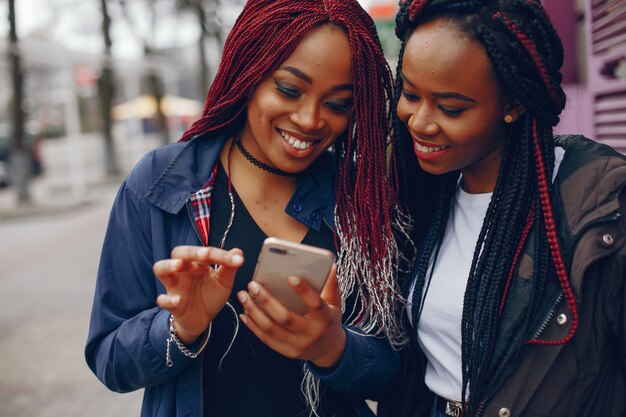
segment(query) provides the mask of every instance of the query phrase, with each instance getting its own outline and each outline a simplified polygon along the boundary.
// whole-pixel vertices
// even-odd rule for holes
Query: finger
[[[240,319],[257,338],[266,345],[275,351],[289,358],[298,358],[298,351],[290,344],[268,334],[258,325],[252,317],[246,314],[239,314]]]
[[[300,323],[304,320],[302,316],[291,311],[286,307],[276,298],[261,284],[255,281],[251,281],[248,285],[249,293],[257,306],[261,309],[275,322],[282,326],[290,329],[297,328]]]
[[[308,308],[307,314],[319,314],[319,311],[323,309],[325,305],[319,294],[311,287],[307,281],[299,277],[293,276],[287,278],[288,282],[292,287],[298,296],[301,298]]]
[[[236,249],[231,249],[228,253],[231,258],[232,263],[228,264],[223,264],[218,267],[216,271],[215,278],[219,281],[221,285],[227,288],[232,288],[236,274],[238,270],[243,264],[244,260],[243,256],[243,252],[239,249],[235,248]]]
[[[244,309],[245,314],[254,319],[258,326],[266,331],[270,330],[274,324],[271,318],[261,309],[259,307],[249,293],[245,291],[240,291],[237,295],[237,297]]]
[[[336,269],[336,265],[333,265],[330,272],[329,277],[322,290],[321,294],[321,298],[329,305],[334,306],[338,308],[342,308],[342,300],[341,295],[338,284]]]
[[[173,313],[180,304],[180,295],[175,295],[161,294],[157,298],[156,302],[158,306]]]
[[[226,265],[232,267],[239,267],[243,262],[243,258],[240,251],[237,253],[213,247],[187,246],[177,246],[172,250],[171,257],[173,258],[185,260],[207,265],[214,264]]]
[[[309,314],[318,314],[316,315],[325,314],[328,310],[328,305],[326,300],[314,289],[310,285],[306,280],[295,276],[290,276],[287,281],[301,298],[307,306],[309,310]],[[324,288],[328,288],[328,281],[335,276],[333,267]],[[331,300],[334,301],[334,300],[331,296]]]
[[[288,337],[287,333],[291,333],[292,328],[298,329],[298,332],[303,332],[302,328],[306,329],[306,325],[302,323],[304,319],[296,314],[287,309],[256,282],[252,282],[249,286],[249,292],[240,292],[238,295],[240,301],[244,307],[245,313],[254,319],[261,329],[268,333],[279,335],[283,339]]]
[[[173,287],[178,283],[178,279],[175,275],[175,273],[180,271],[183,266],[183,261],[178,259],[165,259],[156,262],[153,266],[153,272],[156,277],[168,288]]]

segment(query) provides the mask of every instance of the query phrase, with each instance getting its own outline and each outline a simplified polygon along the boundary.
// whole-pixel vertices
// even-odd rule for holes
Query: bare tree
[[[111,52],[112,42],[110,34],[111,19],[108,11],[107,0],[100,0],[102,16],[102,33],[104,41],[105,51],[104,49],[105,58],[100,76],[98,80],[98,85],[104,142],[104,159],[106,176],[118,176],[119,170],[115,153],[115,147],[113,139],[112,128],[113,124],[112,117],[112,107],[115,87],[113,66],[111,56]]]
[[[199,88],[198,91],[207,92],[213,76],[210,69],[209,61],[206,54],[206,46],[208,39],[212,38],[216,40],[221,49],[224,44],[224,38],[218,16],[218,12],[222,6],[220,0],[176,0],[177,7],[181,10],[190,11],[196,18],[200,32],[200,36],[198,39],[198,54],[200,66]]]
[[[11,142],[11,157],[14,170],[14,177],[18,200],[20,204],[30,202],[29,184],[30,170],[30,155],[27,149],[25,141],[25,114],[22,106],[24,95],[24,80],[21,62],[16,25],[15,0],[9,0],[9,21],[10,25],[9,36],[9,58],[11,63],[11,67],[13,90],[13,98],[12,102],[13,110]]]
[[[147,59],[155,56],[155,49],[151,43],[155,36],[158,26],[157,22],[158,18],[157,14],[158,1],[148,0],[145,3],[150,13],[150,34],[141,34],[136,28],[140,26],[134,23],[128,8],[128,2],[125,0],[119,0],[122,10],[124,16],[127,21],[132,32],[139,42],[143,44],[144,54]],[[165,145],[170,142],[167,118],[163,110],[163,105],[164,89],[162,81],[157,71],[153,69],[149,69],[147,76],[147,83],[149,91],[155,100],[156,106],[155,122],[157,130],[160,135],[162,144]]]
[[[217,18],[217,12],[220,6],[220,0],[176,0],[178,9],[191,11],[196,17],[200,30],[200,35],[198,41],[199,62],[200,66],[199,89],[203,93],[207,91],[212,77],[208,60],[206,54],[206,43],[209,37],[213,37],[218,41],[219,45],[223,45],[224,41],[222,34],[220,25]]]
[[[157,125],[157,130],[159,131],[161,138],[162,145],[167,145],[169,142],[169,136],[168,121],[163,109],[163,103],[164,89],[162,81],[158,74],[152,70],[148,75],[148,87],[156,103],[156,110],[155,121]],[[144,49],[146,56],[149,56],[153,54],[152,50],[146,45]]]

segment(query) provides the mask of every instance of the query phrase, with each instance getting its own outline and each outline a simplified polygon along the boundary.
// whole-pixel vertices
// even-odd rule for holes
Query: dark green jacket
[[[569,272],[571,283],[577,299],[579,326],[573,340],[563,345],[530,345],[520,363],[493,396],[486,404],[483,416],[511,416],[626,416],[626,216],[626,158],[609,147],[598,144],[580,136],[557,137],[557,144],[566,150],[555,183],[553,203],[561,246]],[[572,323],[572,317],[557,282],[550,282],[541,309],[542,320],[537,323],[534,336],[544,340],[559,340],[567,335]],[[532,278],[532,248],[528,248],[518,268],[517,281],[518,300],[510,299],[508,311],[504,313],[494,361],[499,361],[498,353],[505,351],[509,332],[514,332],[519,310],[525,308],[524,290]],[[500,359],[500,366],[514,366],[506,361]]]
[[[499,336],[492,360],[494,378],[487,390],[491,394],[482,401],[481,416],[506,417],[553,417],[626,416],[626,158],[612,149],[579,136],[565,136],[555,139],[566,151],[555,181],[553,204],[560,242],[577,301],[579,326],[574,338],[564,345],[526,345],[522,359],[512,360],[508,351],[512,335],[520,330],[522,313],[527,309],[529,288],[533,278],[532,235],[519,265],[499,327]],[[424,359],[416,343],[399,352],[394,352],[379,339],[348,333],[348,344],[342,360],[332,373],[319,375],[329,386],[356,394],[364,393],[379,400],[379,417],[426,417],[431,401],[431,395],[423,383]],[[538,337],[543,340],[560,340],[568,334],[573,319],[555,278],[546,283],[543,300],[537,311],[536,322],[526,338]]]

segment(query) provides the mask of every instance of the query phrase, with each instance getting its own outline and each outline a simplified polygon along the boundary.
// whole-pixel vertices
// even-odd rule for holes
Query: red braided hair
[[[532,122],[533,131],[532,129],[533,144],[535,152],[535,161],[538,178],[539,193],[546,231],[548,241],[557,276],[564,293],[567,304],[572,314],[572,323],[568,335],[560,340],[551,340],[531,339],[525,343],[533,344],[556,345],[567,343],[575,335],[579,321],[576,300],[567,272],[558,240],[557,235],[549,189],[550,181],[546,174],[544,159],[539,142],[539,136],[537,130],[537,122],[534,118]]]
[[[578,311],[575,296],[570,282],[557,235],[551,199],[551,194],[549,190],[550,184],[543,155],[540,136],[538,132],[537,119],[533,116],[532,123],[532,144],[534,152],[535,166],[537,177],[539,196],[550,251],[560,285],[562,287],[567,304],[572,314],[572,323],[567,335],[560,340],[554,340],[532,339],[525,342],[528,344],[557,345],[567,343],[574,335],[578,327]],[[554,81],[542,59],[534,42],[522,29],[519,25],[509,19],[501,11],[493,14],[493,20],[500,20],[504,25],[518,40],[530,57],[540,77],[556,108],[564,108],[565,98],[559,85],[555,86]],[[523,234],[522,241],[528,236]],[[526,229],[531,220],[527,220]],[[530,0],[528,4],[534,4]],[[517,252],[515,262],[517,262]]]
[[[500,12],[494,13],[494,19],[500,19],[504,24],[517,38],[527,51],[543,81],[545,86],[553,100],[556,104],[562,107],[564,104],[562,95],[558,94],[547,69],[541,58],[536,46],[532,41],[521,29],[518,25],[511,21]]]
[[[395,324],[389,321],[389,300],[402,298],[393,286],[389,266],[396,262],[397,253],[391,227],[398,215],[396,208],[397,193],[392,179],[397,175],[393,149],[389,154],[389,122],[391,118],[392,75],[381,48],[373,21],[355,0],[248,0],[226,41],[220,66],[207,96],[202,115],[179,140],[186,141],[203,134],[224,130],[231,134],[243,127],[247,102],[260,83],[272,74],[291,54],[305,35],[316,26],[330,23],[341,27],[348,35],[351,53],[353,92],[353,105],[347,130],[334,145],[337,164],[337,173],[335,183],[337,233],[342,233],[341,242],[352,241],[351,252],[343,265],[352,265],[345,273],[356,274],[355,282],[368,283],[358,290],[366,302],[361,303],[364,321],[375,321],[378,329],[386,331]],[[383,300],[380,305],[370,306],[369,301]],[[365,262],[353,262],[356,256],[369,260]],[[380,321],[381,310],[387,319]],[[387,157],[390,153],[391,162],[388,169]]]

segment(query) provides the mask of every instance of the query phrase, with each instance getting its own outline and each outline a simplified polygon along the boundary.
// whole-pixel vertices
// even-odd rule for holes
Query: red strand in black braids
[[[510,272],[515,268],[519,258],[519,253],[528,235],[532,222],[539,224],[540,229],[545,231],[545,235],[538,234],[535,249],[535,258],[536,264],[533,285],[533,297],[528,311],[534,312],[544,288],[545,280],[541,277],[554,267],[575,320],[567,337],[559,341],[542,341],[534,340],[530,343],[558,344],[567,342],[574,334],[577,323],[576,306],[558,244],[550,200],[549,187],[554,161],[554,152],[551,126],[544,127],[541,135],[538,134],[537,121],[534,116],[528,116],[532,122],[532,131],[530,136],[532,140],[534,160],[536,169],[535,176],[539,186],[537,202],[533,205],[538,209],[530,209],[512,262]],[[520,26],[508,19],[500,12],[495,12],[494,19],[501,20],[525,50],[551,100],[542,99],[542,107],[553,105],[552,111],[546,113],[550,115],[558,114],[563,107],[565,99],[560,84],[561,76],[558,70],[559,65],[553,65],[550,69],[543,62],[537,48],[529,36],[521,31]],[[503,309],[508,289],[509,276],[500,302],[499,314]],[[543,30],[543,26],[538,26],[535,30],[535,36],[542,37],[554,30]],[[484,389],[473,390],[471,395],[483,396]],[[498,60],[494,58],[495,53],[487,47],[495,67]],[[552,253],[553,265],[548,264],[548,253]],[[548,240],[549,251],[544,249],[543,241]],[[529,324],[531,315],[527,314],[525,325]],[[560,43],[556,41],[557,50],[563,51]],[[543,48],[550,49],[550,43],[546,43]],[[475,374],[468,379],[471,381],[477,378]],[[500,378],[499,384],[504,380],[504,373]],[[534,108],[525,103],[528,110]],[[469,410],[477,409],[470,404]],[[548,18],[543,13],[544,23]],[[561,62],[557,53],[556,61]],[[553,51],[545,55],[551,57]],[[552,120],[559,119],[554,115]],[[531,211],[535,211],[534,217]],[[517,340],[521,340],[518,334]]]
[[[538,71],[545,86],[549,92],[555,105],[562,108],[565,103],[565,98],[560,87],[555,85],[555,81],[546,67],[532,39],[527,36],[520,27],[519,25],[509,19],[501,12],[496,12],[493,17],[496,19],[500,19],[504,24],[518,39],[527,51]],[[556,82],[560,84],[560,79]]]
[[[567,343],[574,335],[578,326],[578,313],[575,296],[572,289],[560,246],[557,236],[550,191],[551,177],[551,170],[546,168],[545,157],[546,153],[542,146],[542,142],[537,119],[532,119],[532,138],[533,142],[539,194],[546,234],[550,248],[553,263],[568,306],[572,314],[572,322],[568,334],[560,340],[552,341],[536,339],[532,339],[526,342],[531,343],[555,345]],[[501,13],[494,13],[494,19],[499,19],[517,38],[527,51],[533,62],[553,100],[555,107],[562,108],[565,103],[565,98],[560,88],[555,88],[554,80],[550,75],[534,42],[523,30],[520,26],[513,22]],[[553,166],[552,163],[546,166]]]
[[[505,98],[519,102],[527,110],[514,125],[509,126],[503,158],[495,188],[475,250],[464,300],[462,327],[463,400],[469,390],[466,415],[480,415],[486,402],[499,388],[520,362],[529,343],[564,344],[574,335],[575,325],[564,339],[556,341],[538,341],[533,338],[537,307],[541,302],[547,280],[557,279],[574,317],[577,317],[575,299],[558,243],[550,199],[551,178],[554,167],[554,148],[552,131],[566,100],[560,85],[563,48],[545,12],[537,0],[486,0],[482,1],[432,0],[419,4],[420,12],[409,18],[410,2],[400,4],[396,32],[404,44],[415,26],[440,17],[455,22],[462,31],[484,46]],[[426,233],[429,225],[445,230],[445,223],[436,222],[437,209],[431,196],[438,193],[450,195],[450,188],[457,185],[423,173],[410,149],[412,144],[405,128],[395,119],[393,126],[397,136],[400,195],[417,219],[412,237],[419,239],[429,236],[444,236],[440,233]],[[501,316],[506,312],[508,289],[533,229],[533,277],[528,304],[512,326],[521,330],[512,333],[511,340],[495,351]],[[423,291],[428,270],[422,265],[435,256],[439,242],[431,242],[427,238],[422,245],[417,270],[415,291]],[[402,90],[399,61],[395,105]],[[429,188],[436,183],[440,188]]]
[[[554,341],[550,340],[532,339],[526,342],[530,344],[534,343],[538,344],[553,345],[566,344],[574,335],[578,327],[579,319],[575,295],[571,286],[569,278],[558,239],[549,189],[550,185],[550,179],[547,174],[537,131],[537,122],[533,119],[533,143],[535,147],[535,154],[538,176],[539,189],[545,226],[554,266],[568,306],[572,314],[572,322],[569,332],[564,338]]]
[[[470,270],[463,304],[462,329],[462,363],[463,385],[462,398],[466,398],[468,380],[472,383],[471,387],[472,399],[482,398],[483,390],[493,375],[490,368],[497,335],[502,294],[506,292],[507,280],[507,272],[512,268],[518,243],[518,238],[523,232],[532,200],[532,190],[530,157],[522,151],[524,145],[523,141],[508,140],[506,144],[497,180],[476,245]],[[469,403],[469,410],[474,407],[476,403]]]
[[[428,0],[413,0],[409,8],[409,20],[414,21],[416,17],[421,10],[426,4]]]

